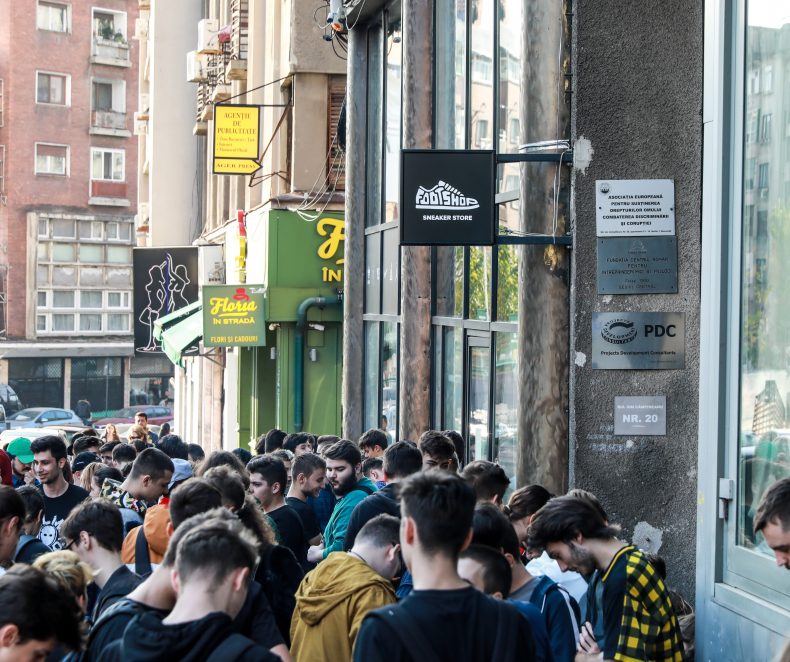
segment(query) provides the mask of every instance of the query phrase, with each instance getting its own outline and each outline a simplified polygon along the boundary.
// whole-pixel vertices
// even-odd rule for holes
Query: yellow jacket
[[[369,611],[396,602],[394,590],[390,581],[381,576],[359,558],[345,552],[333,552],[304,577],[296,594],[296,604],[291,623],[291,654],[295,662],[338,662],[351,659],[354,643],[363,619]]]

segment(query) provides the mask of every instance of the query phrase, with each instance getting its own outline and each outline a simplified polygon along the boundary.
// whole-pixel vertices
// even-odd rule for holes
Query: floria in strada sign
[[[496,218],[494,202],[495,192],[495,152],[488,150],[401,150],[401,211],[400,228],[402,245],[491,245],[495,242]]]
[[[202,291],[203,333],[203,343],[205,347],[245,347],[265,345],[266,319],[266,300],[264,285],[220,285],[218,286],[203,286]]]

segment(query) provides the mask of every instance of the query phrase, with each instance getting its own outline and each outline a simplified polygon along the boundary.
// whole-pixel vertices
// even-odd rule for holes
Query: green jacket
[[[335,506],[324,533],[324,545],[323,558],[327,557],[330,553],[344,550],[344,542],[346,533],[351,515],[356,505],[371,493],[377,490],[376,486],[368,477],[363,477],[357,482],[357,486],[363,485],[369,488],[369,492],[357,487],[343,497]]]

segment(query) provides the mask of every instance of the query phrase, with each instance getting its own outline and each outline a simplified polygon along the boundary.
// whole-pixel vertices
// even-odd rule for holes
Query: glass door
[[[467,336],[467,378],[466,437],[468,446],[467,457],[467,462],[478,459],[491,459],[490,401],[491,389],[491,361],[490,338],[486,336]]]

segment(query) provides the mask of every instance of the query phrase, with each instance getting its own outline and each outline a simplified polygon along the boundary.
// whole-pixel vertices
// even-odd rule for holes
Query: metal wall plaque
[[[495,187],[496,166],[493,150],[418,150],[402,149],[401,154],[400,233],[401,245],[492,245],[495,241],[496,226]]]
[[[677,263],[677,237],[598,238],[597,271],[598,294],[665,293],[674,293],[678,292]]]
[[[614,402],[614,435],[645,436],[666,436],[666,396],[616,396]]]
[[[664,312],[624,312],[604,313],[593,313],[592,326],[592,369],[685,369],[685,317],[684,313]]]
[[[674,181],[667,179],[649,179],[645,180],[596,180],[596,223],[598,236],[624,236],[675,235]]]

